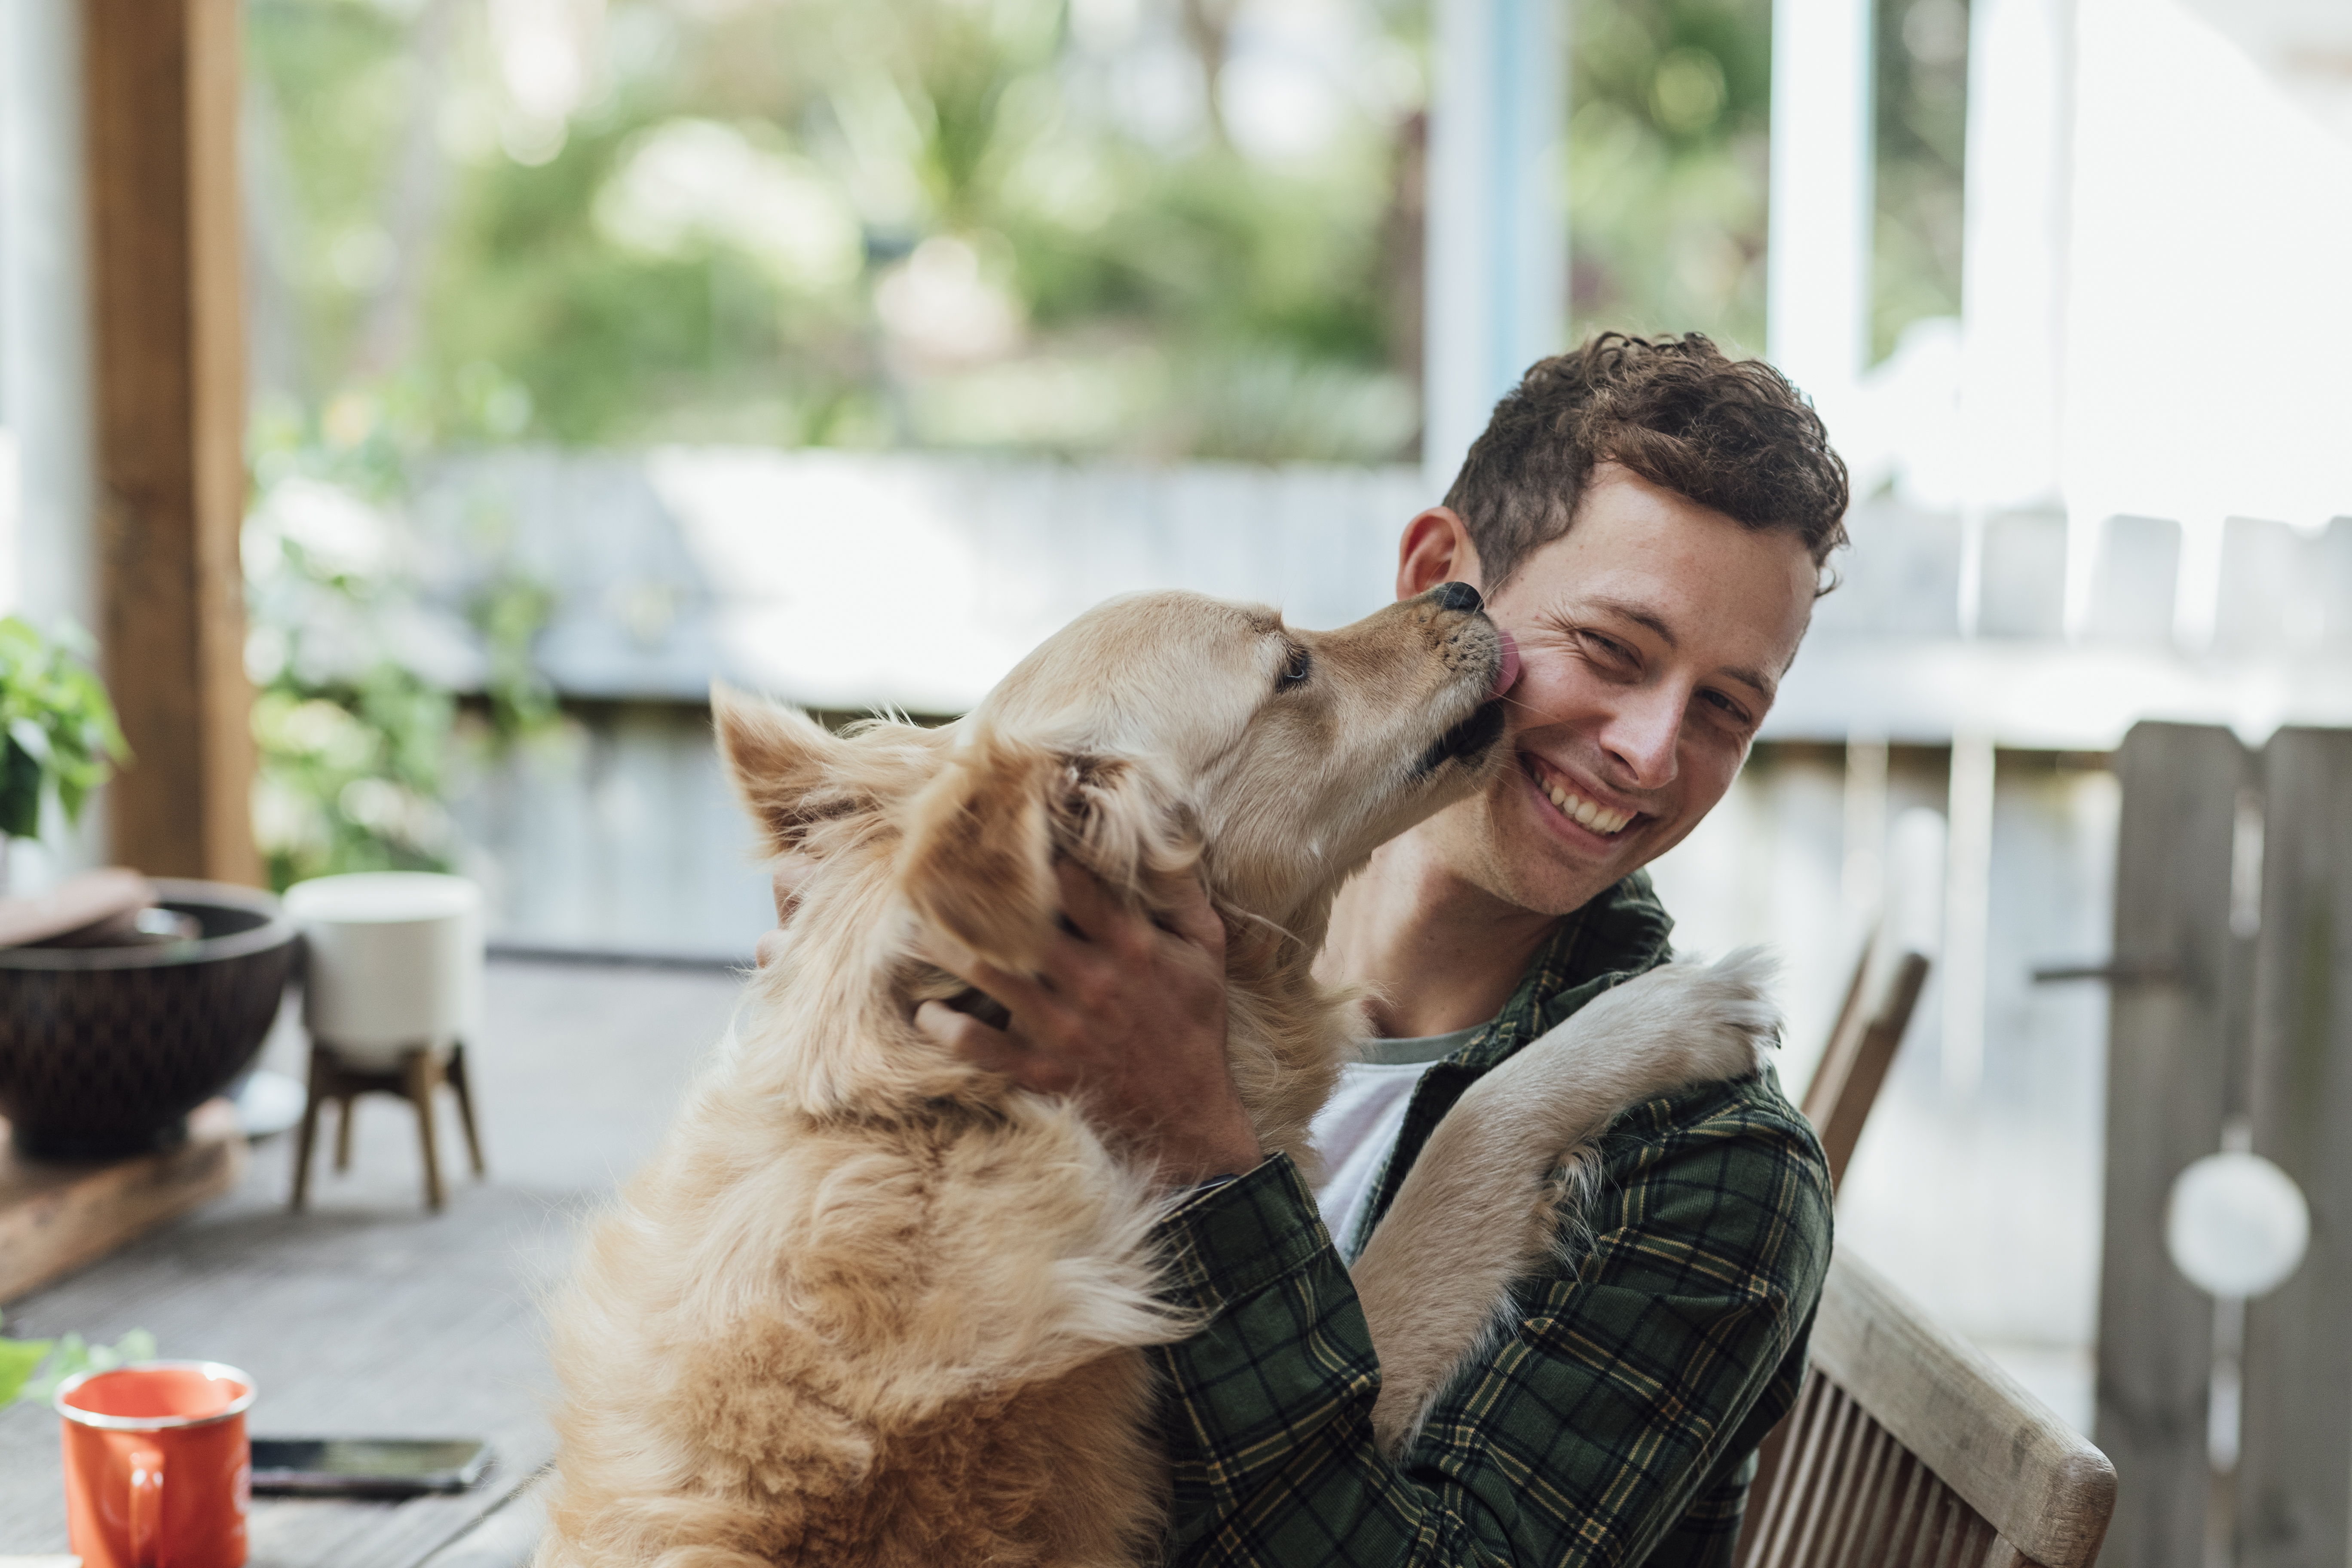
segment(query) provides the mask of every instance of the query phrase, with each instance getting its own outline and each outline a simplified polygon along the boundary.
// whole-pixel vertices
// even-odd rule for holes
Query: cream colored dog
[[[1468,589],[1450,584],[1333,633],[1294,631],[1270,611],[1173,593],[1111,602],[1032,653],[967,720],[938,731],[879,722],[839,738],[796,713],[716,693],[720,747],[770,848],[814,859],[783,955],[755,978],[730,1039],[701,1076],[660,1152],[594,1227],[553,1321],[562,1446],[542,1568],[1132,1563],[1150,1558],[1167,1487],[1143,1349],[1193,1330],[1159,1297],[1151,1232],[1167,1202],[1066,1100],[1028,1093],[941,1050],[909,1022],[922,999],[991,1007],[921,955],[943,942],[1013,973],[1032,972],[1055,925],[1055,857],[1073,857],[1139,909],[1162,908],[1174,879],[1201,876],[1227,926],[1231,1070],[1264,1145],[1313,1167],[1307,1129],[1361,1028],[1354,1001],[1310,979],[1334,894],[1379,844],[1484,782],[1502,762],[1501,638]],[[1444,1121],[1353,1271],[1383,1368],[1374,1431],[1394,1452],[1507,1303],[1507,1288],[1552,1245],[1562,1160],[1627,1107],[1690,1082],[1749,1073],[1774,1029],[1761,961],[1743,954],[1712,969],[1675,964],[1605,995],[1481,1081]]]

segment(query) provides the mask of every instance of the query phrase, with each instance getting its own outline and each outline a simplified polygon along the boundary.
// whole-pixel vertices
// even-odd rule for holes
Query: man
[[[1561,1259],[1516,1289],[1517,1323],[1439,1402],[1411,1455],[1391,1464],[1370,1438],[1378,1367],[1341,1258],[1360,1247],[1439,1118],[1470,1083],[1602,990],[1666,960],[1670,923],[1639,868],[1682,839],[1728,788],[1799,646],[1847,500],[1845,474],[1816,416],[1769,366],[1728,361],[1701,336],[1647,341],[1612,334],[1536,366],[1499,406],[1443,505],[1412,519],[1400,546],[1400,597],[1453,580],[1475,586],[1520,652],[1506,767],[1493,784],[1385,846],[1340,895],[1318,973],[1373,988],[1374,1040],[1317,1127],[1331,1173],[1318,1204],[1287,1158],[1263,1159],[1223,1066],[1223,931],[1202,901],[1160,928],[1122,916],[1081,872],[1063,876],[1072,935],[1040,975],[965,974],[1011,1011],[1005,1031],[932,1004],[917,1021],[950,1047],[1044,1092],[1076,1092],[1105,1131],[1127,1141],[1184,1195],[1164,1227],[1177,1298],[1210,1314],[1203,1331],[1161,1351],[1176,1489],[1166,1553],[1181,1563],[1728,1563],[1758,1441],[1793,1401],[1831,1240],[1831,1193],[1818,1144],[1769,1072],[1641,1106],[1603,1136],[1600,1195],[1565,1221]]]

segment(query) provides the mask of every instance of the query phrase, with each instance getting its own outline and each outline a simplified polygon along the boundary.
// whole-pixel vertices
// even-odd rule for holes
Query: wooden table
[[[164,1355],[221,1360],[250,1373],[259,1389],[249,1424],[256,1436],[477,1436],[495,1445],[499,1467],[469,1494],[397,1504],[257,1499],[252,1517],[253,1568],[509,1568],[529,1551],[528,1501],[500,1510],[552,1455],[543,1410],[552,1388],[539,1343],[541,1294],[562,1274],[579,1216],[651,1148],[697,1058],[719,1035],[739,987],[731,975],[497,964],[491,968],[488,1025],[476,1078],[490,1181],[456,1183],[444,1213],[428,1215],[418,1204],[415,1123],[404,1106],[362,1102],[351,1174],[319,1173],[307,1213],[289,1214],[289,1138],[265,1140],[232,1195],[7,1307],[7,1333],[42,1338],[72,1329],[97,1342],[145,1327]],[[65,1550],[57,1419],[47,1409],[21,1405],[0,1411],[0,1556]],[[299,1065],[302,1040],[273,1037],[270,1065]]]
[[[351,1500],[256,1500],[251,1523],[256,1568],[412,1568],[509,1495],[551,1457],[551,1437],[539,1412],[549,1384],[533,1340],[538,1315],[531,1293],[550,1280],[565,1246],[569,1211],[537,1195],[491,1187],[459,1188],[444,1215],[426,1217],[404,1183],[397,1211],[285,1214],[283,1150],[269,1150],[237,1198],[201,1224],[165,1232],[26,1301],[10,1314],[10,1329],[46,1335],[79,1323],[90,1338],[110,1338],[138,1326],[154,1332],[163,1354],[223,1360],[252,1374],[259,1393],[248,1425],[258,1435],[482,1436],[495,1446],[499,1464],[488,1480],[467,1494],[391,1505]],[[0,1552],[57,1551],[65,1547],[56,1415],[22,1404],[0,1415]]]
[[[11,1300],[120,1249],[140,1236],[236,1189],[246,1170],[248,1153],[232,1105],[214,1099],[191,1114],[187,1141],[168,1152],[108,1162],[27,1162],[0,1141],[0,1303]],[[0,1120],[0,1140],[6,1138],[7,1123]]]

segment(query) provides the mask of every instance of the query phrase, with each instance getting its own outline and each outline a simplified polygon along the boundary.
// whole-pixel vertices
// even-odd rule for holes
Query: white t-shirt
[[[1326,1179],[1314,1190],[1326,1227],[1345,1256],[1400,1131],[1415,1085],[1430,1066],[1461,1049],[1486,1024],[1440,1036],[1360,1041],[1359,1058],[1343,1066],[1338,1088],[1312,1123],[1310,1139],[1325,1161]]]

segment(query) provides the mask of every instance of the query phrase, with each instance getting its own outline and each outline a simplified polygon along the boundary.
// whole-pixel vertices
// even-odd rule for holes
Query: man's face
[[[1510,692],[1512,763],[1485,793],[1447,809],[1429,825],[1456,871],[1506,902],[1549,914],[1570,911],[1683,839],[1730,786],[1807,626],[1818,574],[1793,530],[1755,531],[1610,463],[1596,469],[1567,534],[1538,550],[1488,602],[1489,615],[1517,640],[1523,672]]]

